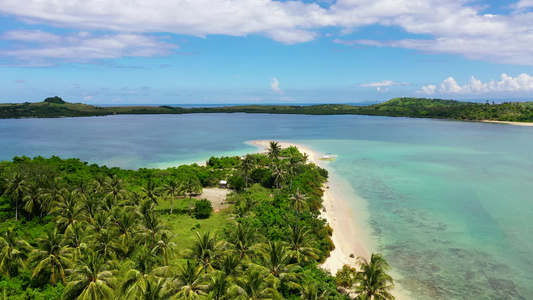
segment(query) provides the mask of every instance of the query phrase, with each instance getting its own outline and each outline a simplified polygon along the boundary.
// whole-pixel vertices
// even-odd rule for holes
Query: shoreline
[[[358,255],[369,260],[369,256],[371,246],[365,242],[363,230],[360,225],[356,224],[352,209],[345,200],[343,188],[346,188],[347,182],[339,182],[340,178],[334,174],[330,174],[330,177],[324,188],[323,203],[325,210],[321,212],[321,218],[325,219],[333,231],[331,238],[336,248],[330,252],[330,255],[320,267],[328,271],[334,276],[339,269],[345,264],[355,266]],[[325,163],[319,160],[319,155],[314,151],[304,145],[278,141],[279,145],[283,148],[291,146],[297,147],[301,153],[307,153],[310,161],[321,167],[325,167]],[[246,143],[259,147],[260,153],[269,147],[270,140],[258,140]],[[333,184],[331,176],[336,177]],[[349,256],[353,254],[354,258]]]
[[[533,123],[531,122],[517,122],[505,121],[487,120],[481,120],[481,122],[486,123],[490,123],[505,124],[519,126],[524,126],[528,127],[529,126],[533,126]]]
[[[324,185],[323,206],[326,209],[321,212],[321,218],[325,219],[333,231],[331,238],[336,248],[331,251],[329,256],[324,263],[320,265],[321,268],[330,272],[332,276],[346,264],[352,267],[356,267],[357,257],[361,256],[369,260],[371,253],[376,252],[376,247],[371,240],[370,233],[364,230],[364,222],[369,219],[368,211],[364,199],[359,198],[349,183],[345,179],[334,173],[331,169],[327,168],[327,161],[323,161],[319,160],[319,154],[305,145],[286,142],[277,141],[282,148],[293,146],[298,148],[301,153],[307,153],[310,161],[323,168],[328,169],[329,175],[328,182]],[[246,144],[256,146],[259,152],[264,152],[269,146],[270,140],[255,140],[246,142]],[[405,291],[395,282],[395,286],[391,291],[397,300],[403,300],[410,299]],[[350,198],[355,198],[357,209],[351,206],[347,199]],[[390,273],[399,274],[392,269]],[[354,255],[353,259],[350,255]]]

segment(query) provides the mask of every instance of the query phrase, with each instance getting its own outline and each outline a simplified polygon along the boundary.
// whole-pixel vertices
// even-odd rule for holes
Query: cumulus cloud
[[[282,43],[291,44],[307,42],[320,37],[320,29],[328,27],[339,27],[342,33],[349,33],[361,27],[372,25],[395,26],[412,35],[416,38],[384,41],[376,39],[368,40],[345,40],[338,38],[334,42],[349,45],[362,45],[380,47],[396,47],[416,50],[425,53],[440,53],[460,55],[470,59],[486,60],[492,62],[533,65],[533,53],[530,49],[533,42],[533,14],[529,12],[533,6],[533,0],[520,0],[507,7],[511,11],[507,14],[484,13],[488,5],[479,5],[476,1],[454,0],[357,0],[317,1],[329,4],[325,6],[305,1],[245,0],[137,0],[133,1],[117,0],[72,0],[68,1],[46,0],[3,0],[0,9],[0,14],[33,24],[42,24],[81,31],[76,38],[82,40],[97,39],[102,37],[92,37],[92,30],[112,32],[117,36],[128,35],[144,37],[151,33],[173,33],[204,37],[215,34],[235,36],[262,35]],[[16,36],[20,42],[42,44],[44,40],[65,43],[64,38],[59,35],[27,32],[25,36]]]
[[[502,63],[533,65],[533,53],[529,50],[533,40],[533,15],[523,10],[524,6],[528,8],[533,1],[519,1],[513,12],[507,15],[484,14],[483,10],[488,6],[466,6],[468,2],[457,0],[444,1],[440,0],[415,1],[407,0],[390,1],[386,0],[340,0],[330,8],[336,12],[336,23],[341,25],[347,30],[372,24],[377,24],[387,26],[396,26],[411,34],[424,35],[419,38],[392,40],[351,40],[335,39],[335,43],[356,46],[394,47],[412,49],[431,54],[440,53],[460,55],[470,59],[483,60]]]
[[[283,90],[280,88],[278,79],[274,77],[273,77],[270,86],[271,84],[271,88],[272,92],[280,94],[283,94]]]
[[[509,76],[503,73],[500,80],[491,80],[488,82],[484,83],[472,76],[469,82],[463,85],[459,85],[453,77],[446,78],[440,85],[438,91],[443,94],[477,94],[494,93],[517,92],[526,92],[533,91],[533,76],[523,73],[515,77]],[[434,94],[437,87],[434,85],[428,85],[423,87],[415,93],[422,94]]]
[[[417,94],[425,94],[430,95],[434,94],[436,89],[436,85],[430,85],[432,84],[425,86],[424,85],[421,89],[421,90],[414,92]]]
[[[205,36],[209,34],[220,34],[236,36],[245,36],[251,34],[263,34],[283,43],[299,43],[311,40],[317,35],[307,30],[312,28],[335,25],[326,11],[317,4],[294,1],[283,2],[267,0],[138,0],[134,1],[112,0],[74,0],[70,1],[40,0],[5,0],[0,8],[0,12],[18,17],[31,22],[44,23],[59,27],[94,30],[108,30],[126,32],[167,32],[199,36]]]
[[[178,46],[173,44],[162,41],[161,37],[133,34],[102,35],[98,36],[89,35],[85,33],[62,36],[49,33],[38,30],[15,30],[5,32],[1,37],[1,39],[13,42],[17,42],[17,46],[10,49],[0,49],[0,55],[11,59],[20,63],[26,63],[30,65],[52,65],[58,62],[88,62],[97,59],[106,59],[123,57],[128,56],[151,57],[171,55]]]

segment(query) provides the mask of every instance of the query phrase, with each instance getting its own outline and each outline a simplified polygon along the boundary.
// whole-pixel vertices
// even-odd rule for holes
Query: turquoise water
[[[533,127],[435,120],[353,116],[303,116],[224,114],[198,114],[177,116],[116,116],[84,118],[0,120],[0,159],[9,161],[14,155],[76,157],[94,163],[130,168],[176,165],[183,162],[200,162],[213,155],[233,155],[256,151],[244,141],[259,139],[284,140],[304,144],[318,151],[339,154],[338,161],[328,163],[328,168],[349,181],[358,195],[367,201],[371,220],[366,225],[376,243],[398,275],[397,282],[416,299],[531,299],[533,294],[533,226],[530,221],[533,211]]]

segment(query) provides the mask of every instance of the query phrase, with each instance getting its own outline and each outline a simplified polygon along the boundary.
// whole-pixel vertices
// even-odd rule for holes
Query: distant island
[[[342,104],[326,104],[305,106],[301,105],[238,105],[219,107],[206,107],[184,108],[165,105],[161,106],[127,106],[105,107],[96,106],[79,103],[69,103],[56,96],[47,98],[41,102],[34,103],[0,104],[0,118],[45,118],[68,117],[99,116],[122,114],[177,114],[200,113],[257,113],[280,114],[331,115],[361,115],[403,117],[448,119],[478,121],[533,122],[533,102],[505,102],[498,104],[493,102],[479,103],[451,100],[420,98],[395,98],[383,103],[361,106]]]

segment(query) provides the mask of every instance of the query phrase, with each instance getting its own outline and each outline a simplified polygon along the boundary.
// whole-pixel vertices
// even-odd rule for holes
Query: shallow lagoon
[[[257,149],[243,142],[260,139],[284,140],[304,144],[319,152],[330,152],[340,155],[337,161],[327,163],[328,168],[349,181],[358,195],[367,201],[370,219],[365,225],[375,242],[378,251],[383,252],[397,274],[397,281],[417,299],[526,299],[533,295],[533,227],[530,221],[533,211],[533,127],[438,120],[357,116],[321,116],[222,114],[196,114],[192,115],[151,115],[48,119],[0,120],[0,160],[10,160],[14,155],[76,157],[88,162],[128,168],[161,167],[204,161],[211,156],[243,154]]]

